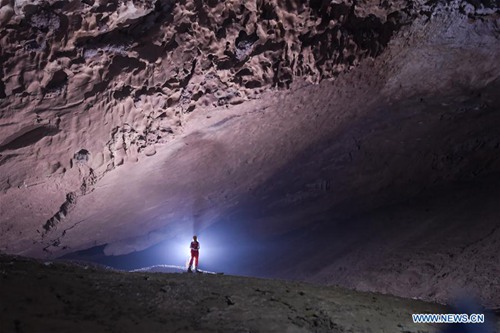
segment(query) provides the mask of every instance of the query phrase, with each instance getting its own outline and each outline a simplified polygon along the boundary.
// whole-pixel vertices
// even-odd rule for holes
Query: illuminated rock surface
[[[445,302],[458,292],[475,292],[488,307],[500,307],[500,224],[500,133],[500,83],[498,2],[492,1],[308,1],[145,1],[4,1],[0,4],[0,252],[50,258],[105,244],[105,255],[128,254],[176,237],[215,230],[238,230],[232,237],[243,246],[260,243],[269,252],[257,258],[252,249],[239,260],[249,262],[244,273],[304,280]]]

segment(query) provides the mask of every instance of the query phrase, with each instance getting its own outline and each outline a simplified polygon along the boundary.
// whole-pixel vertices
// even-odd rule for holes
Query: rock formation
[[[264,262],[279,276],[342,284],[354,288],[445,301],[459,288],[473,288],[489,306],[500,306],[498,255],[500,232],[498,224],[500,124],[499,1],[342,0],[206,1],[130,0],[20,1],[2,0],[0,14],[0,252],[51,258],[105,243],[107,255],[135,252],[176,236],[237,223],[257,241],[296,243],[293,267],[277,251]],[[320,234],[327,236],[328,267],[315,239]]]

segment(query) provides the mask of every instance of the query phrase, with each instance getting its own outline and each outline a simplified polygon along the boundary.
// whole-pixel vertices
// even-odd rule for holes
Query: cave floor
[[[436,332],[440,327],[411,323],[411,313],[446,313],[442,305],[378,294],[358,292],[336,287],[327,287],[290,281],[268,280],[236,276],[200,274],[129,273],[110,270],[99,267],[62,262],[46,262],[16,257],[0,256],[0,332],[7,332]]]

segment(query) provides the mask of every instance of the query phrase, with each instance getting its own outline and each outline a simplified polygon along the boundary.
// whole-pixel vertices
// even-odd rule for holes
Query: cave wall
[[[400,1],[380,6],[368,1],[358,6],[351,2],[328,3],[320,1],[306,3],[290,1],[215,2],[187,1],[39,1],[31,3],[20,1],[3,1],[2,5],[1,36],[1,107],[2,131],[0,135],[1,169],[0,189],[5,193],[12,192],[4,201],[2,214],[4,234],[15,224],[44,235],[66,217],[81,197],[86,195],[106,173],[128,162],[132,163],[156,153],[156,148],[182,134],[187,116],[197,108],[220,108],[256,98],[270,87],[287,88],[299,77],[313,83],[333,77],[353,67],[363,58],[377,56],[386,46],[392,34],[415,15],[410,3]],[[34,193],[25,205],[19,203],[26,193]]]
[[[499,170],[499,56],[498,1],[388,1],[251,1],[247,2],[159,1],[3,1],[0,10],[0,251],[39,257],[54,257],[105,243],[107,255],[135,252],[177,235],[205,230],[212,226],[237,223],[257,241],[282,240],[297,232],[299,240],[310,242],[314,235],[334,233],[337,225],[377,226],[387,222],[387,214],[410,201],[442,188],[443,198],[454,192],[454,184],[465,184],[467,194],[488,179],[496,180]],[[467,265],[478,257],[458,254],[460,247],[488,236],[479,267],[486,273],[477,278],[471,270],[444,280],[448,284],[469,277],[478,286],[490,272],[491,254],[498,249],[495,210],[480,218],[477,234],[448,222],[455,215],[451,198],[429,217],[421,217],[421,204],[407,206],[414,216],[397,215],[407,223],[393,231],[393,239],[372,230],[370,242],[350,229],[342,242],[328,244],[330,267],[324,270],[314,245],[297,254],[297,269],[290,269],[289,263],[276,264],[280,251],[269,257],[270,269],[282,276],[430,299],[446,299],[452,291],[438,295],[414,285],[444,274],[436,268],[426,268],[426,257],[432,251],[453,252],[460,261],[432,261],[449,273],[458,263]],[[447,243],[444,250],[425,241],[436,228],[438,234],[466,232],[470,240],[459,237]],[[413,255],[410,244],[422,251],[415,263],[420,275],[404,283],[409,269],[394,268]],[[471,212],[491,206],[498,192],[477,190],[489,205],[470,205]],[[379,238],[391,243],[381,257],[365,262],[360,259],[380,250]],[[367,244],[365,250],[342,257],[351,244]],[[397,240],[408,233],[412,240],[407,243]],[[340,274],[348,262],[360,262]]]

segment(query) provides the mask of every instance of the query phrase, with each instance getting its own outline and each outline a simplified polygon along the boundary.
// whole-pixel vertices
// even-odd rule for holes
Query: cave
[[[157,0],[5,0],[0,5],[0,332],[500,332],[500,1],[348,0],[318,1],[278,0],[223,1]],[[417,314],[436,314],[441,323],[418,322]]]

